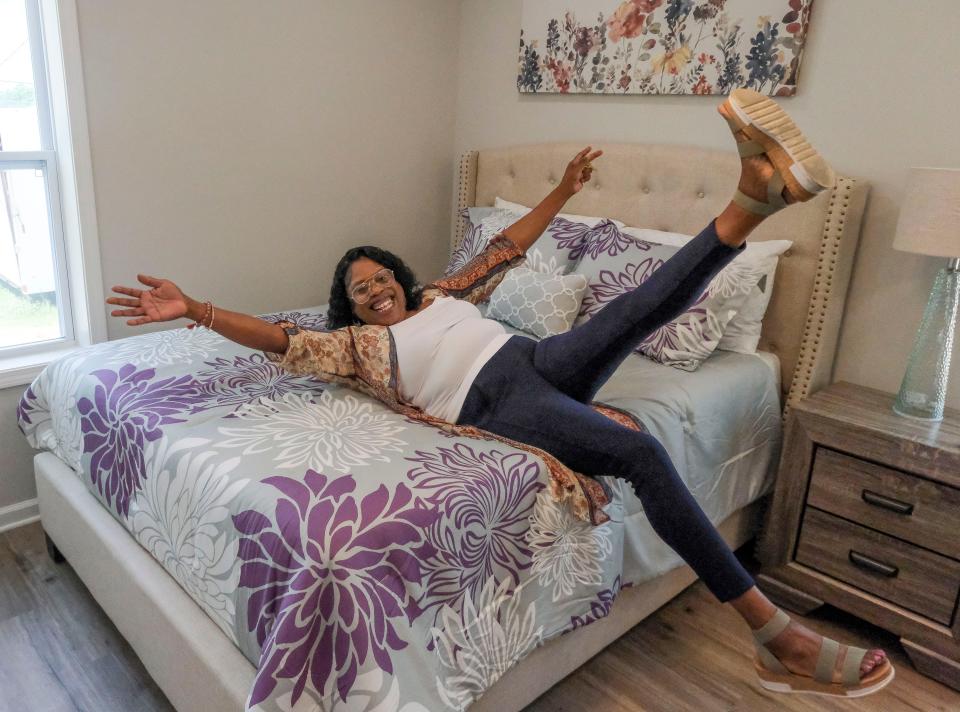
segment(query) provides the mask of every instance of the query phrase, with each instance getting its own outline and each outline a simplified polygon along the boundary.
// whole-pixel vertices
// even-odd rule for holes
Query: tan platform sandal
[[[823,190],[833,188],[836,183],[835,173],[826,161],[809,143],[788,115],[774,100],[751,89],[739,88],[733,91],[721,106],[721,113],[729,124],[732,132],[742,131],[750,140],[738,143],[739,154],[743,157],[766,154],[776,171],[767,188],[767,203],[761,202],[737,190],[733,201],[749,212],[759,215],[769,215],[787,206],[782,194],[784,187],[795,202],[803,202],[812,198]]]
[[[895,670],[888,658],[864,677],[860,678],[860,666],[867,650],[839,643],[832,639],[823,637],[813,678],[790,672],[765,646],[788,626],[791,618],[779,608],[772,618],[761,628],[753,632],[757,653],[754,663],[761,686],[768,690],[785,693],[807,693],[838,697],[861,697],[879,691],[894,679]],[[840,680],[833,680],[837,659],[842,649],[846,649]]]

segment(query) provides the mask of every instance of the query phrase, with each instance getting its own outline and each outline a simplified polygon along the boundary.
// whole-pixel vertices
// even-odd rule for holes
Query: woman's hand
[[[106,299],[106,303],[123,306],[131,308],[111,311],[111,316],[122,317],[139,317],[127,320],[127,325],[133,326],[156,322],[170,321],[186,316],[188,312],[188,299],[172,281],[137,274],[138,281],[153,288],[148,290],[119,286],[112,287],[114,292],[127,295],[132,298],[111,297]]]
[[[592,161],[601,156],[604,152],[600,150],[591,152],[592,147],[588,146],[579,152],[570,162],[566,168],[560,184],[570,195],[574,195],[582,189],[585,183],[589,182],[592,174]]]

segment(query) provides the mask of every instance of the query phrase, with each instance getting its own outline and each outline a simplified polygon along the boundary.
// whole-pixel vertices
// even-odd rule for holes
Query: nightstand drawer
[[[960,519],[960,490],[821,447],[816,450],[807,502],[815,507],[960,560],[960,539],[957,535],[957,523]]]
[[[796,558],[798,562],[948,626],[951,622],[960,586],[960,563],[934,553],[853,523],[808,506],[804,514]]]

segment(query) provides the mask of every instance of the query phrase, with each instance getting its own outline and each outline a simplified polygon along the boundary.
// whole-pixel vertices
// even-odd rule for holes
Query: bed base
[[[87,490],[75,472],[53,454],[44,451],[34,457],[41,520],[52,555],[62,554],[131,646],[178,712],[236,712],[243,709],[256,668],[163,569]],[[517,712],[697,580],[692,570],[684,565],[648,582],[621,591],[607,618],[548,642],[511,669],[470,708],[474,712]],[[761,499],[734,512],[718,528],[725,541],[736,549],[756,533],[767,500]]]

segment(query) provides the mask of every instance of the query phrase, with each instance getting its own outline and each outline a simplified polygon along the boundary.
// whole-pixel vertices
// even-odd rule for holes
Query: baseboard
[[[39,520],[39,513],[38,500],[34,498],[28,500],[4,507],[0,509],[0,532],[2,532],[22,526]]]

